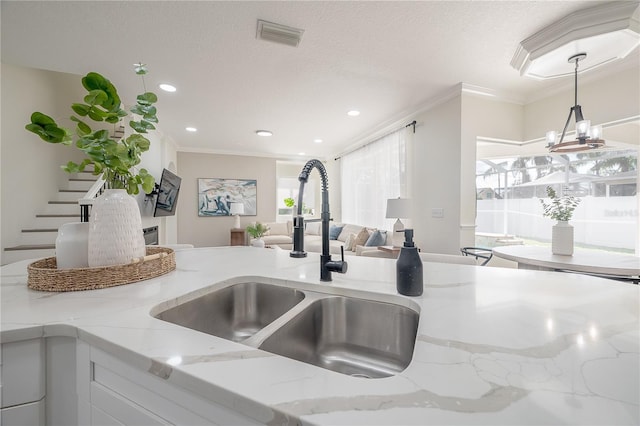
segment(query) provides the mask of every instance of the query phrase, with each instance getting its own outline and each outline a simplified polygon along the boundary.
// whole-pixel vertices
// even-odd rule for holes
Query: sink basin
[[[304,299],[304,294],[300,290],[253,282],[247,282],[230,286],[204,295],[174,307],[155,315],[156,318],[206,333],[237,342],[245,340],[264,328]]]
[[[394,375],[407,367],[412,358],[417,331],[419,316],[414,310],[399,305],[349,297],[333,296],[316,300],[264,340],[260,349],[345,374],[359,377],[380,378]]]

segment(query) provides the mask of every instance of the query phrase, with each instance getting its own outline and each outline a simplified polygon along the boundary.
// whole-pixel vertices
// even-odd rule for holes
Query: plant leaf
[[[157,102],[157,96],[152,92],[146,92],[146,93],[138,95],[137,98],[138,101],[142,101],[145,103],[149,103],[149,104]]]
[[[88,115],[92,120],[97,121],[103,121],[106,114],[104,111],[94,106],[91,106],[88,112]]]
[[[79,115],[84,117],[88,114],[91,107],[88,105],[76,103],[73,103],[71,107],[74,112]]]
[[[96,104],[100,105],[105,102],[108,98],[108,96],[104,91],[99,89],[95,89],[90,91],[89,94],[84,97],[84,102],[90,105],[92,105]]]
[[[34,112],[31,116],[31,121],[33,124],[37,124],[43,126],[50,124],[56,124],[54,119],[42,113],[38,112]]]

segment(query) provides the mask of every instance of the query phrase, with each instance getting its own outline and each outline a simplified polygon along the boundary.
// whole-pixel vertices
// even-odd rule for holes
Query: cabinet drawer
[[[96,426],[94,415],[95,408],[97,408],[115,420],[120,424],[127,425],[168,425],[170,424],[147,410],[96,382],[92,382],[91,387],[92,417],[92,425]]]
[[[166,382],[158,377],[137,369],[95,348],[91,348],[92,378],[89,389],[91,405],[101,410],[121,423],[129,425],[147,424],[204,425],[256,425],[260,423],[218,404],[205,400],[198,396]]]
[[[32,426],[45,425],[45,400],[34,402],[7,408],[3,408],[0,412],[0,424],[8,426]]]
[[[41,400],[45,395],[45,346],[43,338],[24,341],[1,344],[1,357],[2,401],[2,408],[10,407]]]

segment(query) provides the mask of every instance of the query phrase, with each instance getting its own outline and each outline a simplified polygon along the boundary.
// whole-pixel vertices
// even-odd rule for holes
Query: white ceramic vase
[[[94,267],[127,264],[134,258],[143,257],[146,253],[145,242],[142,229],[140,211],[136,200],[123,189],[108,189],[94,201],[91,209],[88,246],[88,262],[90,267]]]
[[[252,241],[252,246],[255,247],[263,248],[265,247],[265,243],[263,239],[262,241],[262,238],[257,238]]]
[[[565,255],[571,256],[573,254],[574,246],[574,227],[567,222],[569,221],[558,221],[557,224],[552,227],[552,254]]]
[[[84,268],[88,267],[88,246],[89,222],[73,222],[64,224],[58,229],[58,234],[55,243],[57,269]]]

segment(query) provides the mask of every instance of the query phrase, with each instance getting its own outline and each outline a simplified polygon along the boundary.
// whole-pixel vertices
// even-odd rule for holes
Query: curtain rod
[[[413,132],[415,135],[415,127],[417,123],[415,119],[413,121],[409,123],[402,127],[396,129],[384,135],[379,137],[374,140],[367,143],[359,147],[345,153],[340,156],[334,158],[334,162],[342,158],[342,156],[347,155],[356,151],[364,148],[371,144],[376,142],[383,138],[401,130],[408,127],[413,126]]]

